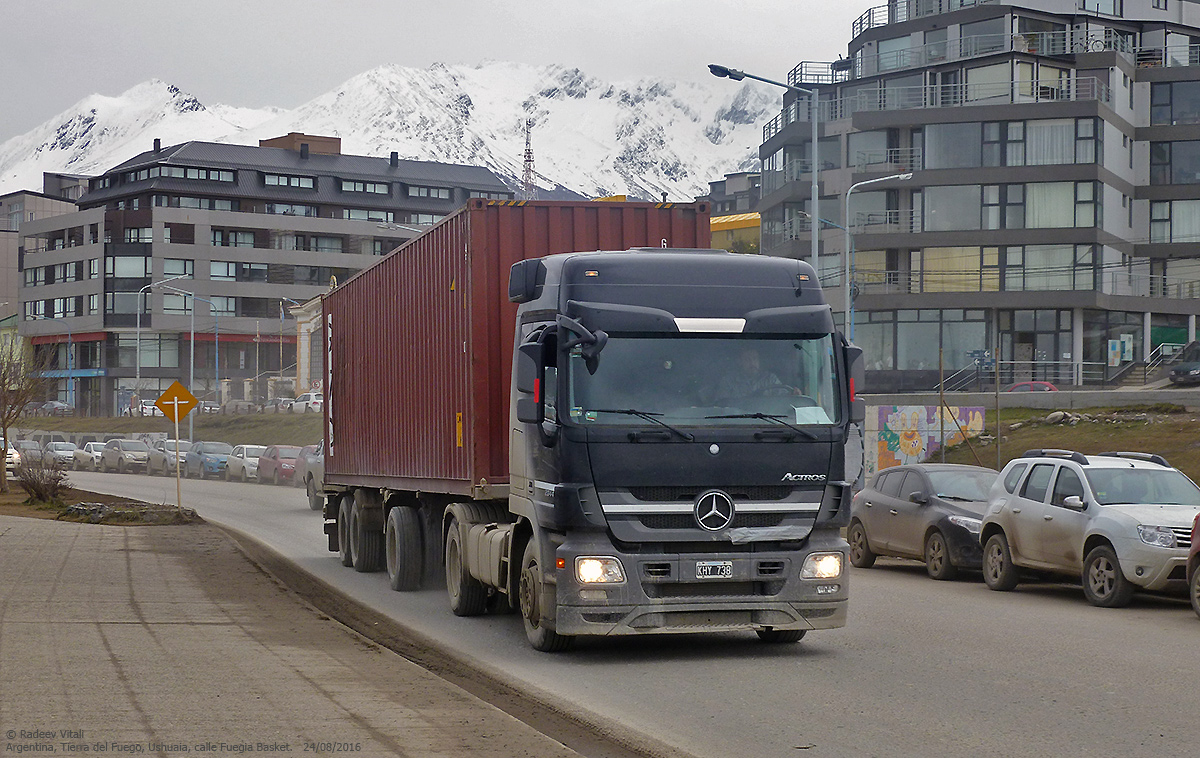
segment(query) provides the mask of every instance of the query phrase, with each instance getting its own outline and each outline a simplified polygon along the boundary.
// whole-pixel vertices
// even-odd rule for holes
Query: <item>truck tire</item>
[[[350,550],[350,532],[349,527],[353,501],[351,493],[346,493],[341,496],[340,501],[337,524],[339,557],[342,565],[348,567],[353,567],[353,560]]]
[[[423,559],[422,536],[418,514],[413,508],[398,506],[391,509],[386,520],[384,538],[387,570],[391,589],[395,591],[413,591],[421,588]]]
[[[351,504],[349,529],[350,535],[350,550],[352,558],[352,565],[356,572],[368,573],[380,570],[383,566],[383,532],[369,528],[358,502]]]
[[[574,642],[574,637],[559,634],[547,625],[541,608],[544,581],[536,539],[531,537],[525,546],[519,583],[519,599],[522,618],[528,641],[534,649],[544,652],[559,652],[568,649]]]
[[[446,584],[452,612],[458,616],[472,616],[484,614],[487,610],[488,590],[486,586],[470,575],[465,564],[463,545],[464,536],[462,524],[457,517],[452,517],[448,527],[444,551]]]
[[[321,494],[317,492],[313,479],[308,476],[306,487],[307,494],[310,510],[317,511],[321,510],[323,505],[323,498]],[[243,480],[244,482],[244,473]]]

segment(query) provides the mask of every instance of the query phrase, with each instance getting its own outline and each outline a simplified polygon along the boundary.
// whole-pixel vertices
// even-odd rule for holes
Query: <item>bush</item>
[[[16,470],[20,485],[33,501],[50,503],[59,502],[64,491],[70,486],[66,472],[55,460],[40,459],[32,461],[23,460]]]

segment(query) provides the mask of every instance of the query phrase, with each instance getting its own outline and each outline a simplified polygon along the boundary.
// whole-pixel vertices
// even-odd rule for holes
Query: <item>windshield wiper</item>
[[[806,430],[782,420],[783,414],[768,414],[757,412],[756,413],[736,414],[714,415],[704,417],[707,419],[757,419],[769,421],[786,427],[795,431],[811,440],[818,440],[817,436]]]
[[[942,493],[938,493],[936,496],[943,499],[950,500],[968,502],[974,502],[979,499],[962,496]]]
[[[610,413],[634,416],[659,425],[677,434],[689,442],[694,441],[694,435],[683,431],[655,417],[665,415],[657,412],[648,412],[635,409],[592,409],[600,413]]]

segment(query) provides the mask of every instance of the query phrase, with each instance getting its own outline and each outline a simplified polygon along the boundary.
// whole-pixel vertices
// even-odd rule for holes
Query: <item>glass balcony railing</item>
[[[871,8],[852,23],[852,37],[856,38],[864,32],[870,29],[974,6],[999,2],[999,0],[897,0],[888,4]]]

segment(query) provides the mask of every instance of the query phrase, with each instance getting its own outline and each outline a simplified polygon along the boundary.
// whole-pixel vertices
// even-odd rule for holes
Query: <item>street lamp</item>
[[[708,67],[713,76],[739,81],[747,78],[777,86],[794,93],[808,95],[810,104],[811,142],[811,218],[819,218],[819,159],[818,100],[819,92],[815,89],[807,89],[761,77],[738,70],[710,63]],[[819,223],[813,222],[811,232],[811,262],[819,284],[820,278],[819,257]]]
[[[136,334],[135,338],[136,370],[134,393],[141,393],[140,380],[140,371],[141,363],[140,346],[141,314],[143,310],[142,300],[145,292],[150,289],[186,277],[186,274],[181,274],[148,284],[139,289],[136,311]],[[134,415],[135,411],[131,409],[130,416]],[[141,412],[139,407],[136,412]]]
[[[300,302],[286,297],[280,297],[280,372],[279,379],[281,385],[283,380],[284,370],[284,301],[289,302],[295,305],[300,305]],[[298,387],[294,387],[293,394],[297,394]],[[297,350],[297,368],[298,370],[299,355]]]
[[[853,310],[852,285],[851,280],[853,268],[853,242],[850,227],[850,198],[855,189],[864,186],[891,180],[906,181],[913,177],[912,171],[863,181],[852,184],[845,194],[844,212],[845,216],[845,224],[842,228],[845,235],[845,306],[844,310],[845,328],[846,338],[853,342]]]
[[[208,303],[214,318],[214,402],[219,402],[219,321],[218,312],[213,301],[205,298],[198,297],[193,293],[167,284],[164,288],[193,299],[191,310],[191,332],[189,360],[189,391],[194,391],[195,385],[195,309],[194,302],[198,300]],[[194,441],[194,415],[189,414],[189,441]]]

